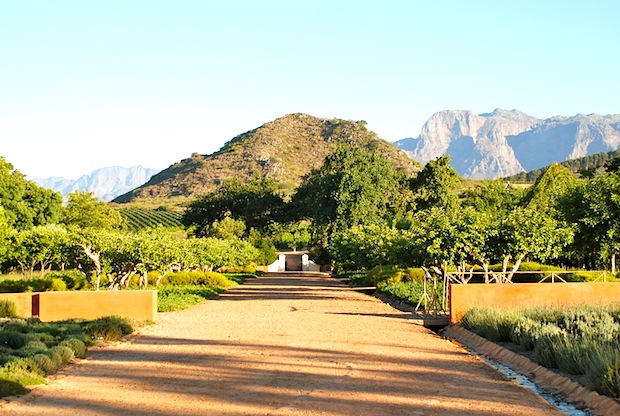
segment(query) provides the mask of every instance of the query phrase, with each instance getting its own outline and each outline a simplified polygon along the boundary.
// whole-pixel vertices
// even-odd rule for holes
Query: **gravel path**
[[[28,395],[6,401],[0,407],[0,415],[116,415],[382,415],[557,415],[562,413],[537,396],[509,381],[474,356],[430,331],[406,320],[407,315],[372,297],[352,291],[334,279],[314,276],[266,275],[227,291],[220,299],[206,302],[184,311],[161,314],[158,322],[123,342],[91,350],[87,359],[70,366],[47,385],[36,388]]]

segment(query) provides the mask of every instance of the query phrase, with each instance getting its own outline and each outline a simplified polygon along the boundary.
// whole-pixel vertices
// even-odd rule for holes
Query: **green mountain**
[[[568,160],[558,163],[567,168],[576,175],[582,172],[590,171],[594,175],[597,170],[601,170],[607,161],[620,157],[620,149],[609,152],[602,152],[580,158]],[[545,171],[549,166],[542,168],[506,177],[506,180],[518,182],[535,182]]]
[[[367,130],[365,121],[350,121],[339,119],[325,119],[299,113],[284,116],[255,129],[239,135],[227,143],[218,151],[209,155],[194,154],[155,175],[145,184],[111,201],[118,203],[133,203],[153,205],[162,204],[179,204],[214,190],[225,180],[234,177],[247,181],[259,178],[271,178],[283,183],[283,193],[292,193],[301,181],[302,176],[321,166],[326,156],[335,150],[339,144],[360,147],[373,152],[379,152],[386,156],[399,169],[409,174],[413,174],[420,170],[420,166],[392,144],[377,137],[375,133]]]

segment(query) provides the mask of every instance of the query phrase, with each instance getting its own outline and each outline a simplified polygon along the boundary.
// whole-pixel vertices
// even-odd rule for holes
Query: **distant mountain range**
[[[427,162],[445,154],[451,157],[453,166],[462,177],[477,179],[504,177],[537,170],[553,163],[576,159],[602,152],[610,152],[620,148],[620,115],[578,115],[570,117],[558,116],[542,120],[516,110],[509,111],[497,109],[491,113],[477,115],[470,111],[442,111],[435,114],[425,123],[419,137],[400,140],[394,143],[380,139],[374,132],[367,130],[365,122],[336,119],[325,119],[297,113],[284,116],[233,138],[218,151],[210,155],[194,154],[159,172],[139,166],[130,168],[112,167],[99,169],[76,180],[60,178],[32,179],[38,184],[66,195],[75,190],[89,190],[104,200],[120,203],[137,202],[149,205],[177,205],[214,190],[226,179],[237,178],[246,181],[258,178],[271,178],[281,182],[285,193],[292,193],[307,173],[321,165],[325,157],[339,145],[355,146],[383,154],[399,169],[413,175]],[[582,169],[591,166],[599,157],[586,162],[572,164]]]
[[[88,192],[93,192],[94,195],[107,202],[140,186],[147,182],[158,170],[138,166],[127,168],[115,166],[116,167],[106,167],[95,170],[91,174],[83,176],[76,180],[68,179],[62,177],[36,178],[32,179],[32,181],[43,187],[59,192],[65,197],[69,194],[75,191]]]
[[[424,164],[433,159],[446,154],[451,157],[453,166],[462,177],[478,179],[503,177],[541,168],[556,162],[579,158],[601,152],[613,151],[620,147],[620,115],[578,115],[570,117],[558,116],[542,120],[516,110],[509,111],[497,109],[491,113],[477,115],[470,111],[442,111],[435,114],[425,123],[419,137],[400,140],[394,143],[399,148],[407,152],[410,157]]]

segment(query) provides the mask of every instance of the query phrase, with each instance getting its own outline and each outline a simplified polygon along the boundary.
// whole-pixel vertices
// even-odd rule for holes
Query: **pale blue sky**
[[[0,0],[0,154],[30,178],[56,176],[75,178],[104,166],[165,168],[195,152],[212,153],[233,137],[289,113],[302,112],[317,116],[367,121],[369,128],[388,141],[417,136],[424,122],[437,110],[460,109],[483,113],[497,108],[518,109],[538,118],[583,113],[620,113],[620,1],[430,1],[364,0],[262,1]]]

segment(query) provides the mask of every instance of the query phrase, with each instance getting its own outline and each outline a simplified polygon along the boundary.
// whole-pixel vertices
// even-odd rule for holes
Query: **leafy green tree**
[[[220,220],[215,220],[207,229],[206,236],[211,237],[222,239],[238,238],[242,238],[245,234],[246,230],[246,226],[243,220],[239,219],[234,219],[229,217],[225,217]]]
[[[547,168],[528,191],[525,197],[525,202],[529,208],[545,212],[557,217],[560,209],[559,205],[565,196],[567,195],[578,185],[579,181],[573,173],[565,167],[558,163],[554,163]]]
[[[434,207],[445,209],[449,209],[458,205],[458,198],[456,191],[461,182],[461,179],[457,172],[451,167],[450,157],[446,155],[430,161],[423,168],[416,177],[411,180],[411,189],[413,190],[416,209],[421,210],[429,209]]]
[[[12,228],[23,230],[36,226],[54,223],[58,221],[62,203],[62,198],[60,194],[40,187],[33,182],[26,180],[24,176],[2,157],[0,157],[0,204],[4,209],[8,225]]]
[[[502,218],[497,231],[496,241],[491,241],[495,250],[495,259],[501,260],[503,273],[509,272],[506,279],[510,280],[519,267],[521,263],[527,256],[534,260],[543,262],[560,257],[563,253],[564,248],[570,244],[575,236],[573,227],[562,221],[557,220],[543,211],[530,207],[518,207]],[[512,269],[508,272],[508,266],[512,262]]]
[[[69,242],[66,229],[57,225],[50,225],[34,227],[28,230],[14,231],[11,235],[9,257],[19,265],[24,275],[32,275],[37,265],[39,267],[41,275],[44,275],[52,264],[62,261],[62,253],[66,252],[65,247]]]
[[[604,168],[606,172],[611,173],[620,173],[620,157],[616,157],[616,158],[609,160],[604,163]]]
[[[524,195],[524,191],[511,185],[510,183],[502,179],[496,179],[494,180],[485,180],[473,188],[465,191],[463,205],[473,207],[477,212],[494,213],[506,213],[522,202]]]
[[[252,229],[250,233],[248,241],[257,251],[257,257],[253,260],[259,265],[268,265],[272,263],[276,260],[278,256],[276,248],[273,243],[271,239],[267,236],[259,231]]]
[[[101,284],[101,280],[105,265],[102,258],[102,253],[106,251],[108,247],[114,245],[118,231],[93,228],[83,228],[76,226],[71,226],[69,229],[72,252],[72,265],[82,272],[87,280],[95,290],[99,290]]]
[[[353,270],[369,270],[376,266],[385,265],[399,265],[406,266],[411,265],[411,255],[410,251],[411,233],[407,230],[401,230],[384,225],[373,224],[371,225],[358,225],[339,232],[333,236],[329,249],[336,271]]]
[[[283,248],[289,248],[295,251],[300,247],[306,247],[310,242],[309,221],[298,221],[286,224],[275,223],[270,228],[269,233],[272,237],[276,245]]]
[[[217,190],[201,197],[192,202],[182,217],[181,222],[187,227],[193,228],[196,236],[208,236],[210,226],[216,221],[222,221],[226,217],[245,222],[247,230],[251,229],[266,230],[270,224],[281,219],[284,207],[284,202],[279,190],[279,184],[273,180],[265,179],[255,180],[247,184],[238,179],[225,180]]]
[[[0,205],[0,263],[6,259],[6,253],[10,246],[9,242],[10,242],[11,229],[8,223],[5,213],[4,208]]]
[[[125,221],[119,211],[112,208],[107,204],[96,197],[93,192],[85,192],[75,191],[69,195],[67,204],[63,211],[63,218],[62,222],[68,226],[74,226],[82,228],[117,229],[123,229]]]
[[[336,233],[357,225],[370,225],[395,221],[404,215],[410,194],[406,186],[406,178],[385,157],[378,153],[370,153],[360,148],[341,146],[326,158],[322,167],[314,170],[304,178],[302,183],[293,197],[292,204],[298,219],[312,219],[311,229],[312,243],[315,247],[315,255],[325,260],[331,237]]]
[[[591,255],[593,264],[598,258],[610,261],[612,269],[615,273],[616,258],[620,250],[620,172],[609,172],[584,183],[581,187],[575,189],[564,202],[564,214],[568,220],[577,224],[577,228],[575,250],[579,255],[587,260]]]

